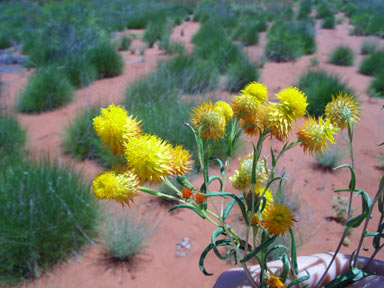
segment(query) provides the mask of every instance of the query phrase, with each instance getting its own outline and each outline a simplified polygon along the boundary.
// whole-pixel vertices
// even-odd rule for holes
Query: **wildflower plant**
[[[347,141],[353,165],[342,165],[334,169],[349,168],[352,176],[348,189],[335,190],[336,192],[349,191],[350,197],[345,227],[346,231],[359,226],[364,220],[369,221],[373,206],[377,201],[383,215],[383,195],[384,177],[381,182],[379,191],[372,204],[367,193],[356,188],[352,147],[353,133],[353,126],[359,119],[360,109],[357,102],[349,95],[338,95],[326,108],[327,114],[316,119],[309,117],[303,121],[297,121],[307,115],[307,96],[296,87],[289,87],[282,90],[276,95],[277,102],[268,102],[268,89],[263,83],[251,82],[232,101],[232,105],[223,101],[202,103],[192,110],[189,126],[196,140],[199,164],[203,178],[199,186],[194,185],[183,175],[191,168],[192,162],[190,153],[181,146],[174,146],[155,135],[139,133],[139,124],[123,107],[111,105],[106,110],[102,109],[101,114],[110,113],[108,119],[116,119],[116,125],[111,125],[106,121],[99,121],[99,116],[94,119],[95,128],[104,143],[114,153],[122,153],[127,159],[127,165],[118,165],[111,171],[104,172],[96,177],[93,183],[94,194],[101,199],[114,199],[123,205],[132,203],[135,196],[142,192],[151,194],[177,203],[169,211],[183,208],[192,210],[203,219],[213,224],[214,228],[209,242],[200,257],[199,264],[200,270],[206,275],[213,275],[206,270],[204,263],[208,253],[212,252],[219,258],[223,260],[230,258],[242,266],[254,287],[266,285],[270,287],[292,287],[309,279],[310,275],[299,275],[297,260],[296,243],[293,229],[297,218],[287,205],[283,204],[283,183],[288,178],[274,175],[277,165],[283,154],[300,145],[306,153],[322,152],[332,143],[337,132],[347,128],[348,136],[344,136]],[[234,142],[242,132],[249,136],[256,136],[257,141],[253,145],[253,153],[243,157],[233,175],[228,175],[228,168]],[[202,140],[212,138],[216,141],[224,137],[228,137],[226,158],[221,160],[210,155],[211,146]],[[283,265],[281,270],[272,271],[268,266],[268,255],[279,247],[282,251],[281,258]],[[271,146],[269,157],[262,155],[264,142],[268,137],[276,139],[284,144],[282,149],[276,155]],[[235,210],[241,212],[245,229],[245,236],[230,225],[229,216]],[[363,198],[363,212],[359,215],[351,218],[351,204],[354,191]],[[162,182],[176,193],[166,194],[144,186],[147,180],[149,184]],[[261,269],[259,279],[254,279],[246,264],[252,259],[256,260]],[[383,232],[363,234],[362,239],[367,236],[374,236],[375,256],[380,249],[380,238]],[[290,247],[275,244],[276,238],[290,235]],[[211,162],[217,163],[221,169],[219,175],[212,175],[208,167]],[[227,192],[228,181],[238,193]],[[351,274],[356,272],[356,257],[352,263]],[[274,193],[270,188],[275,181],[279,188]],[[173,184],[168,177],[175,177],[179,187]],[[214,181],[220,185],[216,191],[211,188]],[[119,115],[125,115],[126,120],[121,120]],[[225,133],[228,122],[230,133]],[[345,231],[340,243],[344,241],[346,235]],[[355,255],[359,255],[360,243]],[[302,123],[301,127],[295,127],[298,123]],[[221,247],[227,248],[225,254]],[[296,130],[296,138],[292,134]]]

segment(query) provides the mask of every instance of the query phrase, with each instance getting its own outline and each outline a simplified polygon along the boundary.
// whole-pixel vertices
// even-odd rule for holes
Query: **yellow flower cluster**
[[[193,126],[196,130],[201,129],[200,136],[207,139],[212,138],[216,140],[221,137],[225,136],[225,131],[226,123],[232,119],[233,115],[233,111],[230,105],[223,101],[217,101],[214,106],[211,102],[204,102],[193,110],[190,121]]]
[[[108,171],[100,174],[93,180],[93,190],[96,197],[100,199],[113,199],[123,204],[128,204],[138,193],[139,185],[144,182],[157,183],[161,182],[162,177],[173,175],[182,175],[189,169],[192,163],[190,153],[181,146],[174,146],[156,136],[142,133],[139,123],[131,116],[127,112],[122,106],[116,106],[112,104],[106,108],[101,110],[101,114],[93,119],[93,124],[97,134],[101,139],[105,146],[109,147],[112,153],[124,155],[127,160],[127,166],[122,169],[126,172],[120,174],[114,171]]]

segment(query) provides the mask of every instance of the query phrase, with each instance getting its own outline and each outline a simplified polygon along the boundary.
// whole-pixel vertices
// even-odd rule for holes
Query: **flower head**
[[[335,127],[331,124],[329,119],[325,120],[321,117],[318,118],[318,124],[314,118],[309,116],[307,120],[303,122],[303,127],[299,128],[297,132],[298,140],[300,140],[305,153],[307,150],[311,155],[313,151],[318,152],[322,152],[324,148],[328,147],[327,139],[331,144],[335,144],[333,135],[337,132],[338,128]]]
[[[281,101],[281,109],[288,119],[295,122],[297,121],[295,120],[304,116],[306,112],[306,108],[308,104],[307,102],[307,98],[304,93],[295,87],[289,87],[282,90],[275,96]]]
[[[192,190],[188,188],[185,188],[181,190],[181,191],[183,198],[189,199],[190,198],[192,194]]]
[[[155,135],[143,134],[130,140],[125,147],[125,156],[128,162],[127,166],[135,172],[139,177],[143,181],[147,180],[151,183],[161,183],[161,177],[170,175],[175,171],[175,167],[172,165],[174,149],[171,144],[162,140]]]
[[[243,119],[240,121],[240,125],[243,129],[245,133],[251,136],[254,136],[258,134],[259,130],[263,130],[264,128],[265,118],[267,109],[265,105],[259,105],[257,109],[255,114],[250,117]]]
[[[205,201],[207,197],[203,195],[203,192],[202,194],[199,190],[197,194],[196,192],[195,198],[197,202],[201,204],[205,202],[203,201]]]
[[[244,90],[241,90],[241,92],[245,95],[249,95],[257,98],[257,99],[260,103],[264,103],[267,99],[268,95],[268,91],[267,87],[263,84],[258,82],[251,82],[246,86]]]
[[[277,236],[285,234],[293,225],[294,217],[289,209],[286,205],[282,204],[277,204],[267,207],[263,212],[263,225],[271,235]]]
[[[226,121],[227,122],[231,120],[233,116],[233,112],[232,108],[229,104],[225,102],[220,100],[221,101],[217,101],[214,106],[214,111],[217,111],[221,113],[224,117]]]
[[[359,121],[360,108],[358,103],[353,97],[346,94],[342,95],[341,91],[336,98],[332,97],[332,101],[327,104],[325,110],[325,114],[332,124],[342,129],[346,128],[348,125],[348,118],[351,123]]]
[[[265,187],[261,186],[256,186],[255,189],[255,203],[259,200],[257,199],[263,195],[265,197],[265,206],[263,211],[262,214],[263,216],[264,210],[265,212],[267,208],[273,205],[274,201],[272,191],[269,189],[267,189],[264,193]],[[253,225],[258,224],[261,226],[263,225],[261,221],[260,223],[258,220],[259,216],[258,218],[259,213],[256,211],[253,218],[252,218],[251,222]],[[247,194],[247,200],[250,200],[251,195],[250,194]],[[264,204],[264,203],[260,203],[260,210]]]
[[[282,282],[281,278],[276,276],[271,273],[269,277],[266,280],[266,284],[270,286],[267,287],[272,288],[284,288],[287,286]]]
[[[173,149],[172,154],[172,159],[170,164],[172,169],[172,170],[171,174],[176,175],[182,175],[187,171],[191,169],[190,165],[194,162],[191,160],[191,156],[188,150],[183,149],[183,145],[178,145]]]
[[[237,118],[244,119],[250,118],[255,115],[259,105],[261,104],[259,100],[255,97],[248,95],[241,95],[234,97],[232,100],[232,107],[234,114]]]
[[[230,181],[233,187],[238,190],[243,191],[251,188],[252,184],[252,174],[253,158],[253,154],[249,154],[243,158],[240,162],[239,166],[239,170],[235,170],[235,174],[230,177]],[[260,185],[268,179],[268,172],[264,164],[264,158],[256,163],[256,185]]]
[[[201,126],[201,137],[208,138],[212,138],[216,139],[224,136],[225,132],[226,121],[224,116],[221,112],[213,110],[215,109],[211,102],[203,102],[201,105],[193,109],[193,112],[191,116],[191,123],[195,129],[199,129]]]
[[[133,198],[138,195],[139,181],[138,177],[133,172],[129,171],[122,174],[117,174],[112,171],[108,171],[97,175],[93,181],[93,191],[95,196],[100,199],[113,199],[119,202],[124,205],[125,204],[129,205],[129,201],[133,201]]]
[[[267,110],[265,114],[265,126],[269,128],[273,136],[280,141],[283,141],[288,138],[289,134],[292,129],[292,121],[284,111],[282,108],[282,106],[276,103],[268,103]]]
[[[93,119],[93,125],[97,135],[100,137],[105,146],[109,146],[113,153],[122,154],[124,150],[124,146],[130,138],[135,137],[141,134],[142,132],[140,128],[140,122],[136,121],[132,116],[128,116],[127,111],[121,106],[114,106],[114,104],[110,104],[107,108],[101,108],[101,114]]]

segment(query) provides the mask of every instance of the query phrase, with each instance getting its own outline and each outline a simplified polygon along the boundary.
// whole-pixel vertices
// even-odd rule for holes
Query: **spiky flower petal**
[[[190,165],[194,162],[191,160],[191,156],[188,150],[183,149],[183,145],[178,145],[173,149],[172,154],[172,158],[170,166],[171,164],[172,172],[170,172],[174,175],[182,175],[187,171],[191,169]]]
[[[287,139],[292,128],[292,121],[284,111],[283,112],[282,106],[277,103],[268,103],[267,110],[265,114],[265,126],[269,128],[273,136],[280,141],[283,141]]]
[[[124,150],[124,146],[130,138],[135,137],[141,134],[142,132],[140,128],[140,122],[136,121],[132,116],[128,116],[127,111],[121,106],[115,106],[113,103],[106,108],[101,108],[101,114],[93,119],[93,125],[97,135],[102,138],[101,139],[105,146],[109,146],[113,153],[122,154]]]
[[[147,180],[151,183],[161,183],[161,177],[171,175],[175,168],[172,165],[174,148],[167,142],[162,140],[155,135],[143,134],[130,140],[125,147],[125,156],[128,162],[127,166],[135,172],[139,177],[143,181]]]
[[[230,181],[233,187],[238,190],[243,191],[250,189],[252,185],[252,174],[253,158],[253,154],[249,154],[243,158],[240,162],[239,166],[239,170],[235,170],[235,174],[230,177]],[[264,162],[264,158],[256,163],[256,185],[260,185],[268,179],[268,170],[267,172]]]
[[[325,120],[321,117],[319,117],[318,122],[313,118],[309,116],[307,120],[303,122],[303,127],[299,128],[297,132],[298,140],[300,141],[305,153],[308,151],[311,155],[314,151],[318,153],[323,151],[323,149],[327,148],[328,144],[326,140],[335,145],[334,136],[338,129],[331,124],[329,119]]]
[[[276,204],[270,206],[264,210],[263,215],[263,225],[271,235],[277,236],[285,234],[294,224],[294,217],[289,209],[286,205],[282,204]]]
[[[245,133],[251,136],[254,136],[258,134],[259,130],[263,131],[264,130],[265,118],[267,110],[266,106],[264,105],[259,105],[256,112],[253,116],[243,119],[240,121],[240,125],[243,129]]]
[[[267,87],[263,84],[258,82],[251,82],[246,86],[244,90],[241,90],[241,92],[245,95],[249,95],[257,98],[257,99],[260,103],[264,103],[267,99],[268,95],[268,91]]]
[[[351,96],[347,94],[340,93],[336,98],[332,97],[332,101],[327,104],[325,109],[325,113],[326,117],[330,120],[332,124],[342,129],[346,128],[348,124],[348,118],[351,123],[359,121],[360,107],[357,101]]]
[[[276,276],[272,274],[270,274],[270,275],[266,280],[265,284],[267,284],[269,288],[284,288],[287,286],[282,282],[281,278]]]
[[[215,140],[223,136],[224,136],[226,123],[224,115],[220,112],[214,110],[214,107],[211,102],[203,102],[201,105],[193,109],[193,113],[191,115],[191,123],[197,131],[201,126],[201,137],[206,138],[214,138]]]
[[[138,195],[139,181],[137,175],[130,171],[128,171],[122,174],[117,174],[113,171],[107,171],[102,173],[95,177],[93,181],[93,191],[96,197],[100,199],[112,199],[117,201],[124,205],[125,204],[129,205],[129,202],[134,200],[132,199]]]
[[[295,87],[289,87],[282,90],[275,96],[281,101],[281,109],[288,119],[295,122],[297,121],[295,120],[304,116],[306,112],[306,107],[308,106],[307,99],[304,93]]]
[[[233,116],[233,111],[231,105],[226,102],[219,100],[221,101],[217,101],[214,106],[214,110],[220,112],[225,118],[225,119],[227,122],[231,120]]]
[[[257,110],[261,103],[256,99],[258,98],[248,95],[241,95],[234,97],[232,100],[232,107],[234,114],[237,118],[244,119],[242,120],[255,116]]]

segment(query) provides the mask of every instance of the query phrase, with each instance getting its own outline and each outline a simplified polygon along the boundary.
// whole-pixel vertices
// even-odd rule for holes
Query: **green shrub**
[[[26,138],[25,130],[22,130],[19,124],[15,118],[4,112],[0,112],[0,162],[3,162],[4,158],[14,158],[21,155],[23,151]]]
[[[0,49],[5,49],[11,47],[12,44],[10,36],[6,31],[0,31]]]
[[[348,88],[347,85],[341,82],[338,77],[323,71],[313,71],[309,70],[301,75],[298,82],[297,87],[301,90],[307,95],[309,104],[307,108],[308,113],[313,116],[317,117],[323,114],[325,107],[328,102],[332,101],[332,96],[337,96],[340,92],[347,93],[351,96],[352,92],[351,89]]]
[[[365,75],[374,76],[384,71],[384,50],[374,52],[368,56],[363,59],[360,64],[359,71],[361,73]]]
[[[132,39],[130,36],[125,35],[123,36],[119,39],[118,46],[118,50],[121,51],[128,51],[130,47]]]
[[[204,24],[207,22],[215,22],[220,27],[224,28],[224,29],[236,27],[239,20],[236,14],[233,10],[230,4],[222,1],[205,0],[200,2],[194,12],[194,20]]]
[[[147,26],[143,35],[143,41],[147,42],[149,47],[152,48],[154,44],[156,41],[160,41],[162,37],[166,32],[167,34],[167,24],[165,20],[166,19],[162,19],[155,21],[151,21]]]
[[[0,254],[2,258],[0,262],[0,283],[7,283],[14,284],[19,281],[30,277],[39,278],[43,269],[51,269],[53,265],[70,256],[74,251],[79,250],[85,243],[90,243],[95,234],[95,226],[98,220],[98,209],[94,198],[90,193],[90,187],[76,174],[68,169],[61,167],[57,164],[51,164],[46,161],[36,163],[29,161],[13,162],[11,166],[3,167],[0,172],[0,200],[2,204],[0,208],[0,229],[1,233],[0,246]]]
[[[335,65],[346,66],[352,66],[354,61],[354,54],[352,50],[349,47],[345,46],[339,46],[332,50],[332,51],[330,55],[329,56],[328,62]]]
[[[257,22],[246,21],[239,24],[235,29],[232,36],[232,39],[238,41],[242,42],[245,45],[253,45],[258,44],[259,40],[259,36],[257,28],[258,28],[259,23]]]
[[[356,35],[376,35],[384,38],[384,4],[382,1],[372,0],[367,0],[365,1],[354,1],[348,5],[347,14],[350,18],[350,23],[355,26],[352,33]]]
[[[375,40],[371,39],[366,39],[368,40],[364,40],[361,46],[361,47],[360,51],[362,55],[366,55],[371,54],[377,51],[379,47],[379,42]]]
[[[170,33],[165,33],[162,37],[159,44],[159,49],[165,50],[167,54],[171,55],[175,54],[182,55],[185,53],[185,47],[182,43],[173,41],[170,38]]]
[[[333,168],[342,160],[344,156],[344,152],[338,147],[334,145],[331,145],[329,149],[324,151],[321,153],[316,153],[315,156],[318,165],[323,168],[331,170]]]
[[[238,92],[242,89],[249,83],[253,81],[257,81],[259,77],[259,72],[258,67],[254,64],[249,62],[247,58],[245,60],[234,63],[230,65],[227,72],[226,89],[233,92]]]
[[[300,3],[298,15],[298,19],[304,19],[308,18],[312,11],[312,1],[310,0],[301,0]]]
[[[18,111],[29,113],[39,113],[45,111],[54,109],[70,102],[73,94],[73,86],[63,72],[57,69],[57,67],[51,66],[51,67],[40,69],[31,76],[27,85],[23,92],[19,95],[18,106]]]
[[[117,76],[123,73],[124,65],[124,61],[121,55],[117,53],[113,45],[107,42],[105,42],[90,50],[90,63],[96,67],[98,78],[108,78]]]
[[[328,3],[322,2],[318,4],[316,8],[316,18],[324,19],[325,18],[330,17],[330,15],[333,15],[333,12],[330,10],[329,5]]]
[[[314,39],[315,32],[314,27],[312,22],[308,20],[303,21],[293,22],[278,21],[272,25],[271,29],[268,32],[267,37],[266,54],[268,58],[274,61],[280,62],[294,60],[299,57],[306,54],[311,54],[315,52],[316,46],[315,37]]]
[[[334,29],[335,27],[335,17],[332,13],[331,15],[324,18],[322,22],[322,26],[321,27],[325,29]]]
[[[370,95],[383,98],[384,96],[384,72],[380,72],[376,77],[376,78],[371,81],[369,89],[369,93]]]
[[[58,70],[62,71],[66,76],[74,87],[79,88],[85,87],[89,85],[93,82],[98,78],[98,73],[95,66],[91,63],[89,58],[87,55],[79,54],[72,54],[74,55],[69,55],[64,58],[60,60],[56,63]]]
[[[102,144],[101,139],[97,136],[91,120],[100,114],[100,108],[96,106],[90,106],[77,115],[73,122],[66,128],[63,143],[63,150],[77,159],[81,160],[88,159],[94,159],[104,166],[109,168],[113,166],[114,163],[121,163],[124,159],[114,155]]]
[[[128,261],[137,254],[146,242],[152,233],[155,227],[147,217],[145,218],[139,216],[137,209],[128,209],[120,215],[110,214],[105,217],[105,230],[103,234],[103,238],[108,252],[113,259],[120,261]]]

